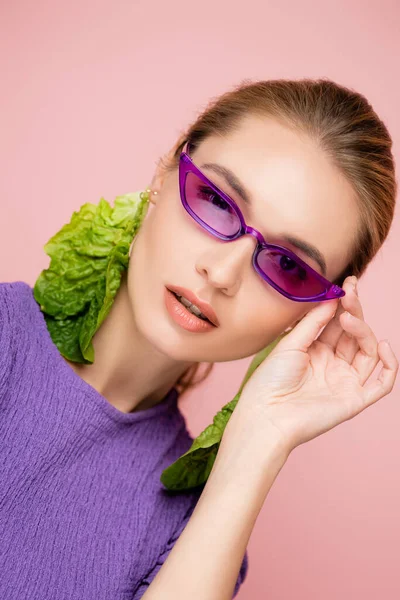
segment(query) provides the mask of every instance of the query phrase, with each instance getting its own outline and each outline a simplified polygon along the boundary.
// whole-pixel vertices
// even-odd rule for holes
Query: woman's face
[[[172,359],[197,362],[214,362],[229,361],[253,355],[271,342],[286,328],[301,319],[316,303],[292,301],[282,295],[260,277],[252,265],[252,256],[256,243],[256,239],[249,234],[231,242],[221,241],[202,229],[185,210],[180,199],[177,171],[165,174],[159,167],[154,177],[152,186],[158,193],[145,218],[133,244],[128,272],[128,292],[136,325],[144,336]],[[305,253],[282,239],[283,235],[295,236],[316,247],[326,261],[326,278],[332,281],[347,265],[359,218],[353,189],[316,143],[272,119],[251,116],[245,118],[235,132],[228,135],[208,138],[191,155],[194,162],[208,177],[234,200],[242,211],[247,224],[259,230],[266,240],[289,248],[320,273],[322,268]],[[213,306],[221,325],[204,333],[193,333],[182,328],[172,320],[164,304],[164,286],[183,286]],[[231,170],[246,189],[251,200],[250,208],[222,177],[209,167],[201,167],[206,163],[213,163]]]

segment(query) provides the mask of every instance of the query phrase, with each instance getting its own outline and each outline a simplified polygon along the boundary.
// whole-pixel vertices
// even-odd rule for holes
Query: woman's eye
[[[210,188],[206,186],[199,186],[198,190],[200,198],[206,200],[219,208],[223,210],[226,209],[231,210],[231,206],[224,200],[215,191]]]
[[[288,256],[284,255],[280,255],[279,264],[280,268],[284,271],[297,275],[295,276],[304,281],[307,277],[307,273],[305,269],[299,264],[294,260]]]

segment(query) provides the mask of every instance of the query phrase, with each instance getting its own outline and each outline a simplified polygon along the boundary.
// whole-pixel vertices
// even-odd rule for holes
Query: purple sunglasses
[[[191,145],[187,141],[180,155],[179,170],[179,181],[181,201],[186,210],[198,224],[214,236],[225,241],[232,241],[246,234],[250,234],[257,238],[257,243],[252,259],[252,264],[259,275],[276,290],[289,299],[299,302],[322,301],[338,298],[345,295],[345,291],[338,286],[333,284],[313,269],[289,249],[278,245],[267,243],[260,232],[246,224],[242,214],[237,204],[202,173],[189,156]]]

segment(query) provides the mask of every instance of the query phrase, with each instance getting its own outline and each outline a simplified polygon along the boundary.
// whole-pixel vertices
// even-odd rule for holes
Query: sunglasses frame
[[[323,301],[338,298],[344,296],[346,292],[340,287],[332,283],[311,267],[293,252],[289,249],[279,245],[268,243],[260,232],[254,228],[247,225],[239,207],[232,198],[231,198],[209,179],[194,163],[189,154],[191,146],[187,141],[181,152],[179,162],[179,184],[181,201],[185,209],[200,226],[216,237],[224,241],[232,241],[238,239],[244,235],[249,234],[256,238],[257,242],[252,258],[252,264],[258,274],[277,291],[289,299],[298,302],[304,302]],[[224,236],[209,226],[196,215],[189,205],[186,199],[185,188],[186,178],[189,172],[193,172],[198,177],[223,199],[235,212],[239,218],[241,224],[241,228],[237,233],[232,236]],[[264,273],[259,267],[256,260],[259,253],[266,248],[281,251],[287,256],[299,264],[312,276],[316,278],[326,287],[326,291],[314,296],[305,298],[291,295],[281,288]]]

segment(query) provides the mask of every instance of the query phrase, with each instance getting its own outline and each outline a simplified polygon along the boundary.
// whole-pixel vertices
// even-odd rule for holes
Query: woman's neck
[[[75,363],[65,359],[75,373],[100,393],[115,407],[122,412],[128,413],[147,409],[161,402],[171,388],[192,363],[175,361],[159,351],[149,340],[143,337],[136,326],[127,288],[126,274],[125,272],[109,313],[92,339],[95,355],[94,364]]]

